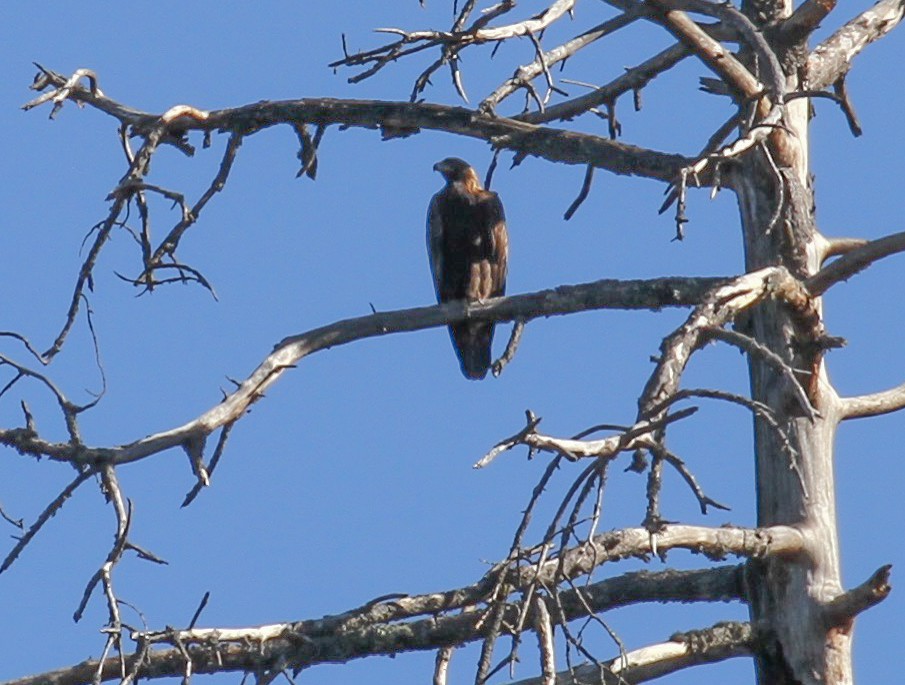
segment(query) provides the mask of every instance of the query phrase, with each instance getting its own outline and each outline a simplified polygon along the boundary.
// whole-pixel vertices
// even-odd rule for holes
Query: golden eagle
[[[483,188],[474,169],[460,158],[446,158],[432,167],[444,177],[447,185],[432,197],[427,218],[427,239],[430,262],[438,302],[443,303],[453,300],[481,301],[504,294],[507,271],[508,238],[503,207],[497,194]],[[451,339],[458,356],[463,374],[470,379],[483,379],[491,364],[491,345],[495,323],[483,321],[466,321],[449,326]]]

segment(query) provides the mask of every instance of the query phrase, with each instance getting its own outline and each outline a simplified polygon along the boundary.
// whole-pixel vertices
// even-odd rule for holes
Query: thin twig
[[[579,194],[565,212],[563,218],[567,221],[571,219],[575,212],[581,205],[587,197],[590,191],[595,169],[592,165],[587,165],[584,179]]]

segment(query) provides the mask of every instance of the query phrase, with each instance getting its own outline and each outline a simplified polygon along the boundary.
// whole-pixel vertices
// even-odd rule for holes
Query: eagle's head
[[[480,189],[480,184],[473,168],[465,161],[459,158],[449,157],[435,164],[432,168],[440,173],[448,183],[461,182],[465,182],[469,185],[475,185]]]

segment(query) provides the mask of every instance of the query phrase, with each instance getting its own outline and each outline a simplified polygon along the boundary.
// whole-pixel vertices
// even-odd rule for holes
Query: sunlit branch
[[[666,278],[643,281],[620,281],[608,279],[586,284],[570,286],[467,305],[461,302],[380,313],[344,320],[283,340],[236,390],[204,414],[181,426],[118,447],[96,447],[50,442],[29,430],[20,428],[0,430],[0,442],[24,454],[83,464],[132,462],[169,449],[203,439],[215,430],[242,417],[250,405],[259,400],[266,389],[305,356],[324,349],[371,337],[442,326],[464,320],[528,321],[535,318],[599,309],[652,309],[668,306],[687,306],[696,304],[708,291],[728,280],[719,278]]]
[[[826,605],[824,609],[828,625],[837,626],[849,624],[856,615],[878,604],[887,598],[891,590],[890,579],[891,565],[884,565],[877,570],[862,584],[840,595]]]
[[[525,565],[511,571],[516,586],[526,586],[535,581],[542,585],[554,586],[564,578],[577,578],[588,574],[601,564],[631,557],[645,558],[651,555],[660,555],[672,549],[689,549],[713,559],[723,559],[730,554],[743,557],[792,556],[802,553],[804,549],[804,538],[800,531],[791,526],[776,526],[760,529],[729,527],[714,528],[701,526],[665,525],[653,532],[644,527],[624,529],[596,535],[590,540],[539,565]]]
[[[478,44],[515,38],[542,31],[570,11],[575,4],[575,0],[556,0],[552,5],[529,19],[497,27],[476,27],[469,30],[461,30],[464,22],[458,21],[450,32],[429,30],[417,31],[408,31],[396,28],[377,28],[377,32],[400,35],[403,43],[413,43],[421,41],[431,41],[439,43],[459,45]],[[393,44],[362,53],[348,56],[344,59],[330,64],[331,67],[355,65],[374,60],[375,56],[391,50],[397,44]],[[463,11],[463,17],[468,16]]]
[[[706,629],[674,634],[670,641],[633,650],[600,664],[584,664],[557,674],[555,680],[556,685],[631,685],[648,681],[698,665],[717,662],[740,656],[750,656],[756,648],[756,632],[749,623],[737,622],[723,622]],[[539,677],[513,682],[511,685],[542,685],[543,681]]]
[[[482,639],[477,626],[482,612],[474,611],[450,615],[442,613],[484,600],[493,582],[436,594],[416,596],[401,595],[379,600],[342,614],[317,619],[244,628],[203,628],[137,633],[132,636],[145,646],[144,666],[137,668],[135,655],[125,656],[126,665],[148,679],[183,675],[186,653],[191,656],[194,673],[249,671],[264,672],[274,664],[295,668],[392,653],[401,649],[429,650]],[[634,572],[559,593],[565,621],[585,617],[589,610],[596,612],[640,602],[721,602],[743,600],[741,567],[732,565],[693,571]],[[101,663],[94,659],[60,670],[10,681],[3,685],[82,685],[101,672],[103,680],[120,680],[121,666],[119,658],[110,658]],[[513,624],[522,608],[520,602],[512,602],[505,615]],[[431,613],[429,618],[399,623],[393,621]],[[181,647],[165,648],[175,643]]]
[[[834,285],[855,275],[877,261],[888,256],[905,251],[905,231],[867,242],[860,246],[854,243],[847,249],[843,255],[823,268],[804,282],[805,287],[815,296],[821,295]]]
[[[840,256],[866,245],[871,241],[864,238],[834,237],[830,239],[818,233],[818,247],[820,259],[820,265],[823,266],[824,262],[828,259],[835,256]]]
[[[841,420],[878,416],[894,412],[905,408],[905,383],[896,387],[876,393],[840,398],[840,416]]]
[[[899,24],[905,14],[905,0],[882,0],[850,21],[821,43],[810,54],[807,64],[807,86],[812,89],[821,89],[830,86],[849,71],[853,60],[866,46],[887,34]]]

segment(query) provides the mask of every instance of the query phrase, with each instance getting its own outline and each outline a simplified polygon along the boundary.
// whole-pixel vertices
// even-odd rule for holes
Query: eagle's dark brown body
[[[438,301],[443,302],[460,299],[477,301],[504,295],[507,270],[508,240],[503,207],[496,193],[483,189],[473,168],[461,159],[447,158],[433,167],[444,176],[447,185],[432,198],[428,212],[427,237],[430,260]],[[450,335],[460,361],[463,374],[469,379],[482,379],[491,365],[491,346],[494,326],[492,322],[466,322],[450,326]]]

